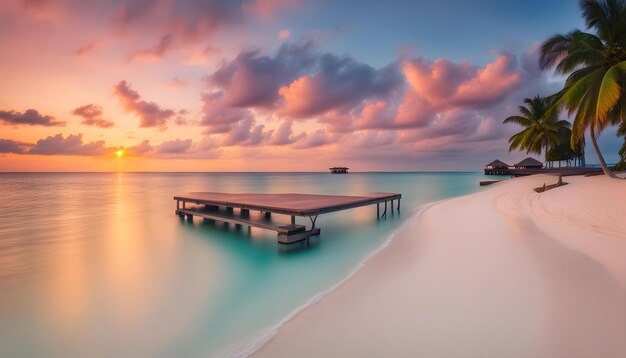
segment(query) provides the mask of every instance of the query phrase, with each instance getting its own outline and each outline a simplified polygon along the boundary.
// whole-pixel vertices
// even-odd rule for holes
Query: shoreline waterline
[[[235,347],[224,351],[224,356],[240,358],[249,357],[261,349],[275,336],[283,325],[296,317],[300,313],[310,307],[314,306],[330,294],[347,282],[365,266],[369,261],[388,247],[399,233],[411,224],[415,225],[419,220],[421,216],[428,208],[454,198],[450,198],[420,206],[415,212],[411,213],[409,218],[399,227],[392,232],[380,246],[367,255],[342,279],[327,289],[315,295],[302,305],[290,313],[276,324],[268,328],[263,332],[253,338],[245,341],[253,341],[248,343],[243,342]]]
[[[626,252],[626,223],[613,220],[626,214],[626,205],[611,200],[625,191],[624,183],[604,177],[568,177],[569,185],[538,194],[532,189],[557,179],[546,175],[514,179],[491,187],[487,190],[446,200],[422,213],[420,221],[409,230],[402,231],[397,238],[350,279],[320,302],[286,323],[272,340],[256,353],[254,357],[293,356],[299,357],[384,355],[393,356],[501,356],[520,357],[589,356],[622,357],[626,350],[623,335],[626,331],[626,318],[623,303],[626,296],[626,263],[622,260]],[[450,217],[456,218],[454,225],[450,225]]]

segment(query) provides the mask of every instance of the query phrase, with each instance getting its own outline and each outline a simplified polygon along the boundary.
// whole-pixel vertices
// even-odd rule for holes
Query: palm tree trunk
[[[599,160],[601,166],[603,170],[606,175],[612,178],[618,178],[608,167],[598,146],[593,130],[591,130],[591,138],[594,149],[595,150]]]

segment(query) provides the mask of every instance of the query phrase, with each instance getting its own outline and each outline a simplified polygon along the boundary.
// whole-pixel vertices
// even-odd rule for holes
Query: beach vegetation
[[[509,140],[510,145],[509,151],[517,150],[524,151],[528,154],[540,154],[544,152],[546,156],[546,161],[566,161],[574,158],[582,152],[582,146],[578,145],[574,150],[569,144],[569,139],[571,135],[570,123],[565,120],[559,120],[557,111],[552,111],[548,113],[551,106],[550,99],[537,96],[535,98],[524,98],[524,105],[519,105],[519,114],[506,118],[503,123],[512,123],[520,125],[523,129],[519,132],[511,136]]]
[[[588,32],[577,29],[566,34],[558,34],[551,37],[541,45],[539,63],[541,69],[555,68],[556,73],[567,76],[563,88],[551,97],[552,105],[545,115],[550,118],[563,109],[574,119],[571,129],[570,145],[573,149],[579,146],[588,130],[592,144],[604,173],[612,177],[616,177],[608,167],[597,143],[597,138],[606,127],[613,125],[620,125],[626,128],[626,96],[624,92],[626,85],[626,0],[583,0],[581,4],[582,13]]]

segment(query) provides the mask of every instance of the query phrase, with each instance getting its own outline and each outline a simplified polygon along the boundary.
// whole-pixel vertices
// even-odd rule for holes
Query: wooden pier
[[[542,168],[520,169],[514,168],[502,169],[504,168],[496,169],[484,169],[484,175],[498,175],[515,177],[526,176],[537,174],[546,174],[566,176],[599,174],[603,173],[602,168],[578,167],[564,167],[560,168]]]
[[[388,209],[393,213],[395,201],[397,211],[400,212],[400,204],[401,194],[393,193],[372,193],[356,196],[321,195],[288,193],[284,194],[237,194],[206,192],[196,192],[174,196],[176,203],[176,214],[191,220],[196,216],[208,219],[276,231],[279,243],[290,243],[307,239],[311,236],[320,235],[320,229],[315,226],[318,215],[376,204],[378,218],[386,217]],[[269,220],[272,214],[279,214],[291,216],[291,224],[277,225]],[[308,230],[304,225],[296,224],[296,216],[303,217],[308,217],[312,226]],[[261,219],[250,217],[250,210],[258,211],[263,214]],[[234,209],[238,209],[239,215],[235,214]],[[381,205],[384,211],[381,214]]]

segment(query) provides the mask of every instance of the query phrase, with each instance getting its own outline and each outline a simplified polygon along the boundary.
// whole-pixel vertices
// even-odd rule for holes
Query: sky
[[[424,1],[186,0],[2,0],[0,10],[0,171],[323,171],[332,166],[346,166],[355,171],[477,171],[496,157],[511,164],[527,156],[523,153],[508,151],[507,139],[520,128],[502,123],[505,118],[515,114],[524,97],[553,94],[562,84],[562,78],[537,68],[538,44],[552,35],[584,27],[576,1],[492,1],[482,0]],[[608,128],[599,140],[608,162],[616,162],[621,140]],[[598,162],[592,149],[587,148],[587,161]]]

